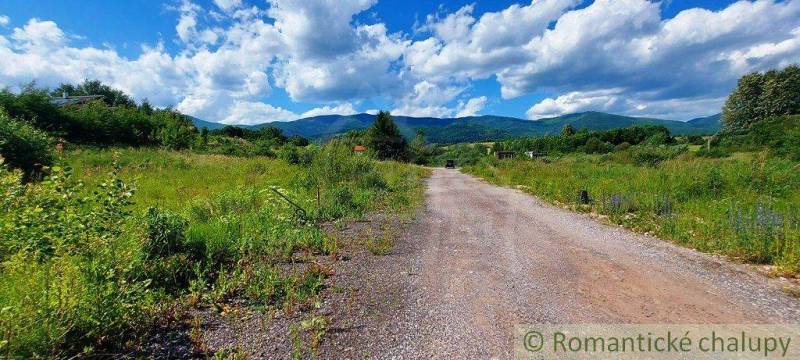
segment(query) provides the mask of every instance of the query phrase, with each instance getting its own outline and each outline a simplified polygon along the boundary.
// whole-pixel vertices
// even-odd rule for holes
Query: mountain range
[[[558,134],[563,126],[569,124],[576,129],[605,130],[640,125],[663,125],[676,135],[714,134],[721,128],[721,114],[684,121],[667,120],[652,118],[634,117],[597,112],[583,112],[532,121],[517,118],[487,115],[456,118],[444,118],[391,116],[406,138],[413,138],[417,130],[422,130],[429,143],[450,143],[484,141],[490,141],[523,136],[538,136],[550,134]],[[287,136],[298,135],[312,139],[327,139],[354,129],[365,129],[375,121],[375,115],[361,113],[353,115],[327,115],[311,117],[287,122],[274,122],[242,127],[254,129],[265,127],[275,127],[281,129]],[[221,129],[227,125],[191,118],[197,128]]]

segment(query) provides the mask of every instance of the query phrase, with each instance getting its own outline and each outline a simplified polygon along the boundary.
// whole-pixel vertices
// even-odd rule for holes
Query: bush
[[[112,174],[88,197],[82,195],[79,184],[69,181],[69,172],[54,167],[52,175],[36,184],[19,184],[20,175],[0,168],[0,256],[3,263],[0,274],[0,343],[4,354],[13,358],[36,358],[41,357],[66,358],[73,354],[92,352],[92,348],[118,345],[128,336],[148,326],[148,308],[153,295],[146,291],[147,282],[134,280],[133,265],[136,257],[139,232],[127,225],[130,215],[126,210],[132,190]]]
[[[27,181],[37,176],[37,172],[41,170],[43,166],[48,166],[52,165],[53,159],[53,155],[51,151],[51,142],[47,135],[24,122],[9,118],[8,114],[0,108],[0,155],[9,166],[13,168],[20,169],[23,173],[23,181]]]
[[[312,162],[315,155],[315,148],[311,147],[300,147],[289,144],[282,146],[278,151],[278,158],[290,164],[299,165],[310,165]]]
[[[142,247],[144,258],[144,274],[157,286],[172,291],[185,287],[192,276],[195,261],[201,259],[205,250],[202,242],[188,243],[185,234],[188,222],[179,215],[152,207],[147,210],[144,220],[146,229],[146,237]]]
[[[656,166],[661,162],[667,160],[672,159],[687,151],[687,146],[636,146],[632,152],[632,158],[637,165]]]
[[[726,148],[721,147],[717,146],[712,147],[710,150],[705,146],[700,148],[695,154],[695,155],[699,157],[712,158],[723,158],[731,156],[731,152]]]

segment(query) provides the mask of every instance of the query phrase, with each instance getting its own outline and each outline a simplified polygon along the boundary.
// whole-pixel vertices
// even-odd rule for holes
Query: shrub
[[[50,149],[51,142],[47,135],[24,122],[10,118],[8,114],[0,108],[0,155],[10,167],[22,170],[23,174],[23,181],[29,180],[37,176],[37,172],[41,170],[43,166],[48,166],[52,165],[53,159],[53,155]]]
[[[683,145],[681,146],[638,146],[633,149],[632,153],[632,157],[637,165],[656,166],[661,162],[667,160],[672,159],[687,151],[687,147]]]
[[[194,264],[197,260],[201,259],[205,250],[202,242],[188,242],[185,233],[188,224],[186,220],[180,216],[171,212],[150,207],[144,217],[146,232],[146,237],[141,249],[144,255],[144,273],[153,284],[171,291],[184,288],[188,283],[193,272]]]
[[[113,173],[88,197],[81,194],[79,185],[69,180],[69,171],[54,168],[52,174],[40,183],[19,184],[20,175],[0,168],[0,257],[3,261],[0,279],[0,343],[4,354],[13,358],[36,358],[41,357],[66,358],[78,353],[91,354],[93,348],[118,345],[130,335],[148,326],[148,308],[153,295],[146,291],[147,282],[134,280],[132,263],[136,257],[139,232],[127,225],[130,215],[126,210],[132,189],[117,179]]]
[[[607,153],[613,151],[614,147],[612,144],[606,143],[595,137],[591,137],[586,143],[583,148],[583,151],[589,154],[598,153],[602,154]]]
[[[695,155],[699,157],[712,158],[723,158],[731,156],[731,151],[726,148],[715,146],[709,150],[706,146],[699,148]]]

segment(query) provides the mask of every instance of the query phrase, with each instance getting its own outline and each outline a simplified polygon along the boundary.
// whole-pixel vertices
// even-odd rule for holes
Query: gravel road
[[[587,216],[554,207],[516,190],[494,186],[455,170],[437,169],[428,181],[426,209],[391,255],[377,268],[373,268],[372,279],[361,285],[369,291],[362,294],[376,304],[371,310],[386,315],[367,318],[358,328],[366,330],[333,337],[328,355],[351,358],[508,358],[512,355],[511,335],[516,323],[793,323],[800,319],[800,302],[784,293],[782,280],[768,278],[740,265],[616,227],[602,224]],[[338,346],[346,347],[348,352],[335,351]]]

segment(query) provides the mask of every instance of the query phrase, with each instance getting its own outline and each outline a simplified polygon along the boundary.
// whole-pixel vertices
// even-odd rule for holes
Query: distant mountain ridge
[[[716,133],[720,128],[720,114],[690,120],[685,122],[679,121],[618,115],[599,112],[584,112],[533,121],[509,117],[487,115],[456,118],[444,118],[393,116],[402,134],[408,138],[412,138],[418,129],[424,131],[427,141],[433,143],[450,143],[484,141],[490,141],[522,136],[539,136],[549,134],[558,134],[563,126],[569,124],[577,129],[604,130],[639,125],[664,125],[675,135],[709,134]],[[327,139],[354,129],[365,129],[374,122],[375,115],[363,114],[351,115],[326,115],[306,118],[288,122],[274,122],[242,127],[257,129],[268,126],[279,128],[288,136],[297,135],[313,139]],[[226,125],[192,118],[196,126],[212,129],[224,127]]]

